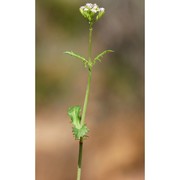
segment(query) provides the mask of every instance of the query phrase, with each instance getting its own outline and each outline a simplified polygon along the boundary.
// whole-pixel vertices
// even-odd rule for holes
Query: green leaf
[[[88,134],[89,130],[85,124],[79,129],[75,127],[74,126],[72,131],[74,136],[76,140],[78,140],[82,137],[85,138],[83,137],[87,137],[87,132]]]
[[[106,50],[104,51],[95,57],[97,58],[94,59],[94,63],[95,65],[96,61],[100,61],[101,63],[101,58],[106,54],[111,52],[115,52],[111,50]]]
[[[78,54],[71,51],[65,51],[64,53],[79,59],[84,63],[88,63],[88,61],[83,57]]]
[[[87,137],[87,134],[89,130],[85,124],[83,125],[81,125],[81,115],[80,117],[81,107],[79,106],[73,106],[68,109],[68,114],[71,120],[72,126],[73,124],[72,131],[75,138],[76,139],[80,139],[81,137],[85,138],[83,137]]]
[[[81,107],[79,106],[73,106],[68,109],[68,114],[71,119],[71,123],[77,128],[81,128],[81,115],[80,117]]]

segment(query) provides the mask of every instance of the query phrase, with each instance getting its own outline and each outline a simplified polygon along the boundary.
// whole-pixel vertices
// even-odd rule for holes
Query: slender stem
[[[86,112],[88,103],[90,88],[92,73],[92,68],[93,67],[89,66],[88,71],[88,81],[86,91],[84,103],[82,115],[81,121],[81,125],[84,125],[85,121]],[[78,163],[77,176],[77,180],[80,180],[81,178],[81,169],[82,161],[83,145],[83,138],[80,138],[79,143],[79,148]],[[92,46],[92,24],[90,24],[89,33],[89,42],[88,49],[89,57],[89,61],[91,62]]]
[[[79,150],[78,163],[77,177],[77,180],[80,180],[81,176],[81,169],[82,159],[83,145],[83,139],[81,138],[79,142]]]
[[[88,81],[87,85],[85,98],[84,103],[82,115],[81,121],[81,125],[84,125],[85,121],[85,117],[87,108],[88,101],[90,88],[91,81],[92,71],[92,67],[89,66],[88,73]],[[92,46],[92,33],[93,29],[92,27],[92,23],[90,23],[89,32],[89,42],[88,47],[89,57],[89,61],[91,62]]]
[[[90,24],[89,31],[89,48],[88,46],[89,59],[91,62],[92,52],[92,30],[93,32],[92,24]]]
[[[88,72],[88,81],[87,85],[85,98],[84,103],[82,115],[81,121],[81,125],[84,125],[85,121],[85,118],[87,107],[89,96],[90,87],[91,81],[91,79],[92,73],[90,69]]]

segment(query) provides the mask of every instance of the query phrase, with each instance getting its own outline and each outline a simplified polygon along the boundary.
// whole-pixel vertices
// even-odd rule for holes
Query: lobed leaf
[[[80,117],[81,107],[79,106],[73,106],[68,109],[68,114],[71,119],[71,123],[77,128],[80,128],[81,126],[81,115]]]
[[[84,63],[85,63],[89,62],[83,57],[78,54],[71,51],[65,51],[64,53],[79,59]]]
[[[83,137],[87,137],[87,132],[88,134],[89,130],[85,124],[79,129],[75,127],[74,126],[72,131],[74,136],[76,140],[78,140],[82,137],[85,138]]]
[[[106,50],[104,51],[95,57],[97,58],[94,59],[94,63],[95,65],[96,61],[100,61],[101,63],[101,57],[102,59],[104,55],[111,52],[115,52],[111,50]]]
[[[79,106],[73,106],[68,109],[68,114],[71,120],[72,126],[73,124],[72,131],[75,138],[76,139],[80,139],[82,137],[87,137],[87,134],[89,130],[85,124],[83,125],[81,125],[81,115],[80,117],[81,107]]]

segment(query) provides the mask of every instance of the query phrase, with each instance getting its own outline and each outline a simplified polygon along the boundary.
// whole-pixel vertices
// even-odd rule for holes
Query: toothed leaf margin
[[[104,51],[98,55],[96,57],[94,60],[94,64],[98,61],[102,62],[101,61],[101,57],[102,59],[104,55],[108,53],[115,52],[111,50],[106,50]]]
[[[75,53],[72,51],[65,51],[64,53],[79,59],[84,63],[87,64],[88,62],[85,58],[76,53]]]
[[[79,106],[73,106],[68,109],[68,114],[71,120],[72,126],[73,124],[72,131],[74,136],[76,140],[80,140],[78,139],[88,137],[87,134],[89,130],[85,124],[83,125],[81,125],[81,115],[80,117],[81,107]]]
[[[87,132],[88,134],[89,130],[85,124],[79,129],[75,127],[72,128],[72,131],[74,136],[76,140],[79,140],[82,136],[83,138],[87,137]]]

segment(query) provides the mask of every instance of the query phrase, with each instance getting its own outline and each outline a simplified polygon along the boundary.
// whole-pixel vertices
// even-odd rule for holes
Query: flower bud
[[[104,14],[105,13],[105,9],[104,8],[100,8],[99,11],[98,15],[96,16],[96,20],[100,19]]]
[[[105,9],[103,8],[98,8],[100,7],[96,4],[86,3],[86,5],[85,6],[81,6],[80,9],[80,13],[85,17],[83,18],[87,19],[90,24],[92,24],[101,18],[105,12]]]

